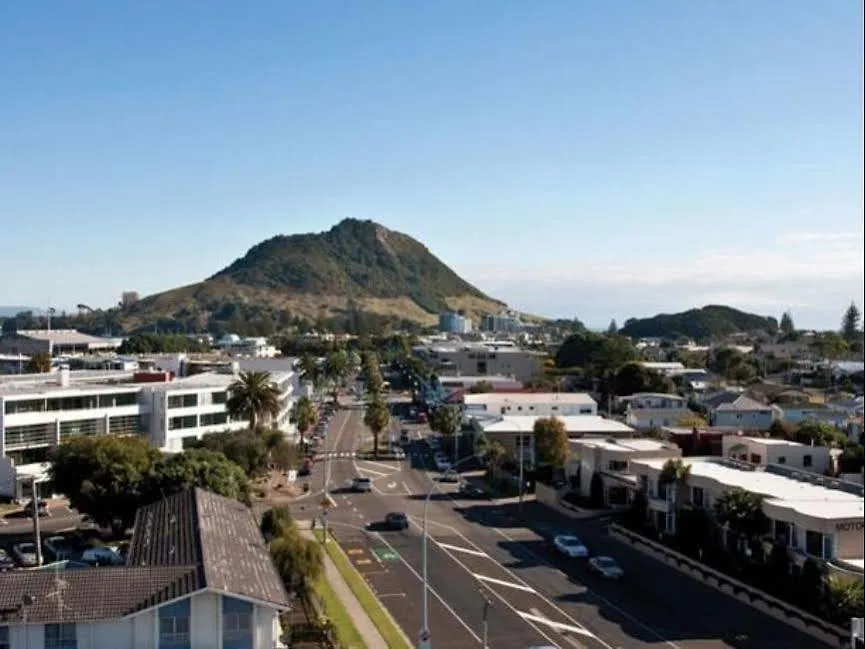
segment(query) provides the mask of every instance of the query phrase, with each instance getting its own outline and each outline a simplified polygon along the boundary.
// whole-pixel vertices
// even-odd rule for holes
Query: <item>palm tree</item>
[[[454,440],[454,463],[459,462],[458,449],[458,434],[461,428],[463,418],[461,409],[455,405],[446,405],[435,410],[430,420],[430,427],[444,436]]]
[[[688,483],[690,479],[691,469],[691,465],[684,463],[681,458],[673,458],[666,461],[661,470],[658,480],[660,485],[668,486],[671,490],[672,502],[671,512],[673,519],[671,526],[671,531],[676,531],[684,488]]]
[[[315,405],[309,397],[302,396],[293,404],[289,419],[296,425],[300,437],[299,441],[302,448],[305,443],[305,435],[311,428],[315,426],[318,420],[318,412]]]
[[[243,371],[229,387],[229,397],[225,407],[232,417],[242,417],[248,420],[251,429],[255,429],[259,424],[264,423],[277,417],[282,407],[282,402],[279,390],[273,381],[270,372]]]
[[[390,422],[390,414],[387,404],[380,397],[376,397],[367,405],[364,420],[365,425],[370,429],[373,435],[373,453],[374,457],[378,456],[379,439],[381,432],[387,428]]]
[[[327,355],[324,365],[324,375],[331,385],[334,404],[338,401],[339,390],[349,370],[349,358],[345,350],[337,350]]]
[[[743,545],[752,541],[765,531],[767,520],[762,507],[764,499],[762,495],[737,487],[724,492],[714,503],[714,511],[716,522],[734,536],[736,551],[742,550]]]
[[[319,373],[319,369],[318,360],[309,354],[304,354],[300,359],[298,365],[302,378],[311,383],[315,383]]]

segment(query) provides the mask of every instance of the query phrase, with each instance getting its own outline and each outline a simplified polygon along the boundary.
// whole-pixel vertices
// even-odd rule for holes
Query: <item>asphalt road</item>
[[[639,552],[607,535],[600,520],[572,520],[529,500],[518,513],[516,504],[499,505],[486,501],[462,501],[455,497],[455,485],[437,484],[429,504],[430,628],[435,649],[465,649],[480,645],[483,632],[483,592],[492,604],[488,614],[489,646],[493,649],[523,649],[548,643],[564,649],[820,649],[818,640]],[[422,525],[425,495],[434,484],[421,456],[412,457],[422,446],[413,442],[407,461],[379,462],[343,459],[330,461],[330,491],[338,506],[328,514],[328,524],[339,542],[410,638],[415,639],[422,625]],[[578,533],[593,552],[615,555],[627,573],[626,580],[614,584],[591,576],[580,561],[564,559],[551,550],[550,538],[564,531]],[[340,410],[332,419],[326,448],[348,453],[362,444],[363,427],[361,410]],[[318,514],[326,467],[317,463],[312,480],[314,494],[297,504],[299,518]],[[376,525],[388,511],[406,511],[412,523],[404,532],[381,531]],[[365,475],[373,479],[373,492],[357,495],[347,490],[354,475]]]

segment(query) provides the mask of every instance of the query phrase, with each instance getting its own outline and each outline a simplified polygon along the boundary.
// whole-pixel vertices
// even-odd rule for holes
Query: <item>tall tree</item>
[[[305,445],[306,433],[315,426],[318,420],[318,412],[316,406],[308,396],[302,396],[293,404],[290,416],[291,421],[296,425],[299,435],[299,440],[301,448]]]
[[[144,480],[151,472],[160,455],[145,439],[137,437],[100,436],[96,437],[78,437],[67,440],[54,449],[49,474],[54,491],[65,495],[73,508],[92,517],[96,523],[122,531],[131,526],[137,510],[145,501],[145,495],[142,490]]]
[[[323,566],[322,546],[313,539],[307,539],[295,531],[291,531],[276,538],[270,544],[270,552],[274,564],[288,590],[294,592],[302,591],[320,576]]]
[[[335,404],[338,400],[339,391],[349,371],[349,356],[345,350],[341,349],[330,352],[326,357],[324,365],[324,373],[331,386],[331,392]]]
[[[41,373],[47,373],[51,371],[52,367],[51,357],[46,352],[37,352],[31,355],[26,365],[26,373],[30,374]]]
[[[680,458],[671,458],[666,461],[662,467],[658,480],[659,484],[668,485],[673,489],[674,498],[673,502],[674,506],[673,516],[677,520],[678,514],[682,507],[682,497],[684,493],[684,489],[690,480],[691,470],[691,465],[686,463]]]
[[[379,441],[381,432],[387,428],[390,422],[390,413],[386,402],[380,396],[376,396],[367,404],[364,419],[364,423],[371,431],[373,435],[373,454],[377,458],[379,450]]]
[[[779,332],[784,339],[792,339],[796,334],[796,329],[790,311],[785,311],[782,315],[779,326]]]
[[[319,365],[317,359],[309,353],[304,353],[300,359],[298,365],[302,378],[306,381],[314,384],[318,378],[319,372]]]
[[[229,397],[226,407],[231,416],[246,418],[249,422],[250,428],[254,429],[259,424],[264,424],[278,416],[282,407],[282,402],[279,390],[273,381],[270,372],[248,371],[243,371],[229,387]]]
[[[163,456],[154,465],[152,472],[144,482],[143,488],[148,500],[153,501],[193,487],[199,487],[223,496],[248,503],[250,499],[250,487],[249,480],[241,467],[220,453],[204,449],[189,449],[184,452]]]
[[[607,334],[610,335],[614,335],[618,333],[618,327],[617,323],[615,319],[611,319],[611,320],[607,329]]]
[[[563,421],[555,417],[538,418],[535,422],[533,431],[535,440],[535,445],[538,462],[551,465],[556,468],[560,468],[564,466],[569,456],[569,448],[567,431]]]
[[[743,541],[748,542],[754,539],[765,530],[767,520],[762,508],[763,502],[763,495],[736,487],[721,494],[714,502],[714,511],[716,520],[721,526],[726,527],[735,538],[737,550],[741,549]]]
[[[643,392],[670,393],[674,391],[674,385],[671,379],[637,362],[630,362],[621,366],[613,376],[612,386],[616,396],[628,396]]]
[[[844,314],[842,321],[841,333],[847,341],[851,341],[857,338],[860,330],[861,312],[855,303],[851,302]]]

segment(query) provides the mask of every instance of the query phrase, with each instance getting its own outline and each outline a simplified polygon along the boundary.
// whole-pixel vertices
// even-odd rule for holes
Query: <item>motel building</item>
[[[728,458],[712,457],[694,457],[683,460],[691,466],[688,483],[678,490],[659,484],[659,477],[667,458],[632,459],[629,470],[636,475],[638,488],[646,494],[651,523],[660,531],[671,534],[676,532],[675,499],[680,498],[680,504],[704,508],[711,513],[715,502],[724,492],[734,488],[741,488],[764,496],[763,510],[769,521],[769,530],[764,539],[764,549],[768,555],[774,543],[784,543],[795,565],[801,566],[809,557],[821,561],[834,573],[863,578],[863,543],[865,539],[865,503],[862,486],[792,467],[774,464],[760,466]]]

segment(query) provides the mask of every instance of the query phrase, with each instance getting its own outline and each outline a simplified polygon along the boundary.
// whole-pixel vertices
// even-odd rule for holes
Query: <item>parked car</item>
[[[372,480],[368,477],[358,476],[353,479],[352,483],[352,487],[354,491],[359,492],[368,492],[372,491]]]
[[[402,460],[406,458],[406,455],[402,448],[394,447],[391,452],[392,452],[394,458],[398,460]]]
[[[409,444],[410,442],[410,435],[408,429],[404,428],[401,430],[400,437],[400,443],[403,444]]]
[[[597,556],[590,559],[588,563],[588,567],[590,571],[606,579],[619,579],[624,576],[624,572],[618,563],[614,558],[607,556]]]
[[[13,554],[18,563],[23,567],[34,567],[38,565],[37,552],[36,545],[31,542],[23,542],[13,546],[12,551]]]
[[[399,512],[391,512],[386,514],[384,522],[387,528],[393,530],[406,530],[409,526],[409,522],[405,513]]]
[[[459,490],[459,496],[463,498],[472,499],[482,499],[487,497],[487,493],[482,488],[478,487],[467,481],[463,481],[460,485]]]
[[[560,553],[571,558],[588,558],[590,553],[588,549],[579,537],[571,534],[562,534],[556,536],[553,541],[555,549]]]
[[[453,468],[449,468],[442,472],[439,478],[440,482],[449,483],[458,483],[460,479],[459,475]]]
[[[92,548],[85,551],[82,556],[82,562],[92,565],[119,565],[125,562],[116,548],[109,546],[101,546],[103,547]]]
[[[74,550],[66,538],[62,536],[57,535],[55,536],[50,536],[43,541],[44,548],[57,560],[62,560],[67,559],[73,554]]]
[[[17,565],[14,560],[4,549],[0,548],[0,571],[4,571],[16,569]]]
[[[452,465],[447,459],[442,456],[435,456],[434,461],[436,470],[440,472],[440,473],[444,473],[452,469]]]

